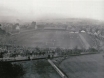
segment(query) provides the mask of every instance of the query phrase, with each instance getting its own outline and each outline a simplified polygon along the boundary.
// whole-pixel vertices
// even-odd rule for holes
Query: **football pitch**
[[[58,48],[56,47],[60,48],[71,49],[78,47],[77,48],[81,49],[85,48],[85,45],[81,39],[79,35],[79,33],[70,33],[70,31],[60,30],[33,30],[35,31],[31,31],[18,34],[12,36],[12,40],[14,40],[14,44],[19,45],[31,47],[35,47],[48,48]],[[86,37],[87,41],[93,42],[92,40],[87,37],[87,39]],[[96,45],[94,44],[92,43],[92,45]]]

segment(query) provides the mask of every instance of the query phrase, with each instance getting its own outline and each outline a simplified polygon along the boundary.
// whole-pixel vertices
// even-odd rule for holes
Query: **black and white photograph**
[[[104,0],[0,0],[0,78],[104,78]]]

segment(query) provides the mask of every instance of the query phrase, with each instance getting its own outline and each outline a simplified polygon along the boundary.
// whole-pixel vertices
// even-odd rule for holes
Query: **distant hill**
[[[61,18],[57,19],[53,18],[55,19],[43,19],[39,21],[37,21],[37,24],[44,25],[48,25],[49,23],[55,25],[61,25],[59,24],[63,25],[74,26],[104,26],[104,21],[94,20],[94,19],[80,18]]]

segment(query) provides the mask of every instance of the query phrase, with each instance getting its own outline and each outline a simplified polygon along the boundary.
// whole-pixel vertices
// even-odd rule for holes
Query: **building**
[[[20,26],[18,24],[16,27],[16,30],[20,30]]]
[[[32,28],[37,29],[37,27],[36,22],[33,21],[30,26],[29,28],[31,28],[34,29]]]
[[[85,33],[86,31],[85,30],[81,30],[80,32]]]

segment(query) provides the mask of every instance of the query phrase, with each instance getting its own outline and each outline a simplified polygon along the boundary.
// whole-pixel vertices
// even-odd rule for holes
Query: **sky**
[[[20,19],[24,18],[25,19],[36,19],[48,17],[54,18],[52,17],[72,18],[88,18],[92,19],[103,20],[104,22],[104,1],[102,0],[0,0],[0,17],[16,17]]]

